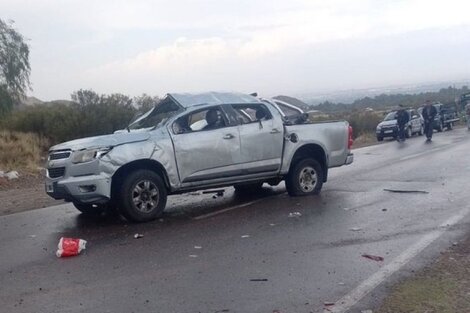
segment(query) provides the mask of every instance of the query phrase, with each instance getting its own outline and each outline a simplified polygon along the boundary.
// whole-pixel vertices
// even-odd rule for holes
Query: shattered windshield
[[[386,121],[395,120],[396,118],[396,112],[392,112],[388,114],[384,119],[384,121]]]
[[[161,102],[154,107],[128,126],[128,129],[136,130],[137,129],[144,129],[148,128],[152,129],[160,127],[164,125],[168,119],[174,115],[182,110],[182,108],[169,99],[167,98]]]

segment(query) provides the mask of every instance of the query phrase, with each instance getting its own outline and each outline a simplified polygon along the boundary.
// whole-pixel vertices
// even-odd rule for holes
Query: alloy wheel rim
[[[132,192],[132,200],[135,208],[139,211],[143,213],[149,213],[156,209],[158,205],[160,196],[157,186],[152,181],[148,180],[142,180],[136,183],[134,188]]]
[[[318,179],[317,174],[314,168],[309,166],[304,168],[300,171],[299,180],[299,184],[303,192],[312,192],[315,188],[317,184]]]

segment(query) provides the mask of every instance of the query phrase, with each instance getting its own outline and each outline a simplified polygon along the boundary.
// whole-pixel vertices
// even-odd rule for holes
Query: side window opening
[[[172,127],[175,134],[180,134],[187,133],[210,130],[226,127],[228,123],[223,113],[219,107],[209,108],[190,113],[179,118],[174,122]]]
[[[265,120],[271,120],[272,116],[269,110],[262,104],[234,104],[232,106],[237,116],[237,120],[238,120],[240,124],[246,124],[253,123]]]

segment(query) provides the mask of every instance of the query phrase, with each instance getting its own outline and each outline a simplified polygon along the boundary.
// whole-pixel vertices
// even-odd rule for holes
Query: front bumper
[[[382,129],[379,131],[376,130],[376,136],[379,137],[383,138],[390,137],[394,137],[398,136],[398,128],[389,128],[387,129]]]
[[[100,160],[96,159],[85,163],[74,164],[71,160],[71,154],[67,154],[69,155],[62,158],[49,159],[47,163],[47,173],[45,181],[45,190],[48,195],[55,199],[62,199],[69,202],[90,203],[98,204],[108,202],[111,196],[111,175],[104,171]],[[52,152],[52,154],[62,156],[63,152]]]
[[[87,175],[89,176],[71,177],[55,181],[48,178],[46,180],[46,193],[54,199],[63,199],[67,201],[85,203],[105,203],[110,200],[111,178],[99,175]]]
[[[354,155],[353,153],[349,153],[345,162],[345,165],[349,165],[349,164],[353,163],[354,159]]]

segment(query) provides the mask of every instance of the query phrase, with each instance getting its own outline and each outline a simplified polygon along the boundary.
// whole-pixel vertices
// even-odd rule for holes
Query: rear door
[[[274,173],[279,171],[281,166],[283,146],[283,124],[280,117],[274,118],[273,113],[263,103],[255,103],[251,104],[233,104],[231,105],[237,117],[239,124],[239,128],[241,151],[241,159],[243,163],[244,174],[267,173]]]
[[[181,183],[189,183],[212,180],[226,177],[237,176],[241,174],[241,164],[240,141],[237,125],[229,120],[221,106],[213,106],[190,112],[176,119],[171,128],[171,134],[174,146],[176,160]],[[208,118],[208,115],[217,116],[216,120]]]

